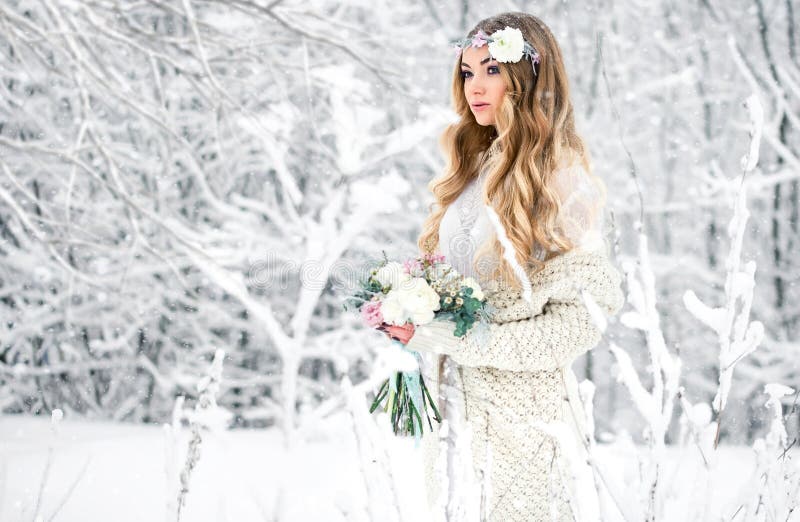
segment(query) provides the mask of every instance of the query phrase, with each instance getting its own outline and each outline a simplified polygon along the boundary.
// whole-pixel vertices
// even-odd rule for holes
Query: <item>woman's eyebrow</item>
[[[493,61],[493,58],[490,56],[485,57],[480,63],[480,65],[482,65],[490,61]],[[471,69],[471,67],[469,64],[465,63],[462,61],[461,65],[464,67],[466,67]]]

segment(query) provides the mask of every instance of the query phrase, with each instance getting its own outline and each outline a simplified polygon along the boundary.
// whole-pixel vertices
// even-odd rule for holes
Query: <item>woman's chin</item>
[[[475,116],[475,119],[478,124],[482,126],[488,126],[493,125],[493,121],[492,118],[484,116],[485,115],[478,115],[480,116]]]

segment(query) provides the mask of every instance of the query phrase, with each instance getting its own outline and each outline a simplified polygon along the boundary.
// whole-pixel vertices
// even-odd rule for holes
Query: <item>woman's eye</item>
[[[461,73],[461,78],[464,79],[468,78],[472,76],[472,74],[470,71],[462,70]]]
[[[497,66],[490,66],[488,69],[489,74],[499,74],[499,67]]]

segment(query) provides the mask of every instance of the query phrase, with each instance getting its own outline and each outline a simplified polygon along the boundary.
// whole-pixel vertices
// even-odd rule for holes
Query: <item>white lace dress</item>
[[[565,419],[564,402],[566,395],[571,395],[571,408],[577,403],[577,384],[570,365],[533,372],[498,369],[497,360],[456,362],[453,356],[444,355],[438,348],[424,345],[413,338],[408,348],[417,349],[423,357],[422,371],[427,383],[435,383],[448,429],[440,438],[438,432],[424,437],[428,495],[436,520],[472,520],[466,515],[480,512],[482,521],[504,521],[572,520],[571,510],[565,500],[560,473],[553,467],[559,452],[553,442],[537,430],[520,429],[521,424],[509,422],[511,418],[546,421]],[[482,188],[489,170],[485,167],[446,211],[439,229],[439,250],[460,273],[482,279],[471,267],[474,254],[482,244],[492,236],[493,230],[482,201]],[[557,225],[577,244],[576,250],[605,252],[601,190],[579,164],[557,171],[553,184],[562,203]],[[581,419],[575,419],[574,410],[570,416],[577,436],[582,436]],[[542,261],[546,255],[542,248],[533,248],[537,256]],[[451,490],[461,492],[462,498],[455,498]],[[502,365],[514,369],[514,364],[503,361]],[[439,379],[440,364],[444,369],[441,383]],[[476,489],[474,479],[483,482]],[[552,511],[553,505],[558,509],[555,518]]]

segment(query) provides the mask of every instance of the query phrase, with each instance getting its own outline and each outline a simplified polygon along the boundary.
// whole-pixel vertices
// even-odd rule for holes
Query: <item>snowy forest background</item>
[[[226,354],[216,402],[229,415],[225,427],[275,427],[288,442],[349,403],[341,381],[364,382],[388,340],[363,328],[357,315],[342,310],[342,301],[371,259],[414,256],[416,238],[431,197],[425,185],[444,167],[437,137],[453,116],[448,99],[454,56],[447,45],[482,18],[506,9],[532,12],[551,26],[565,54],[578,126],[609,193],[606,222],[616,264],[626,269],[628,300],[646,236],[656,316],[646,329],[616,318],[599,346],[574,364],[578,378],[593,381],[596,433],[600,441],[627,433],[642,442],[648,421],[618,377],[624,366],[609,345],[626,350],[645,389],[663,383],[648,349],[657,330],[671,359],[680,359],[679,383],[667,404],[665,441],[675,443],[681,431],[682,402],[711,404],[719,388],[721,336],[692,313],[688,289],[707,305],[725,307],[732,243],[729,229],[740,188],[745,185],[749,220],[744,224],[740,260],[756,262],[749,318],[763,324],[763,336],[753,352],[731,361],[735,370],[719,434],[721,443],[750,445],[770,429],[765,384],[782,383],[795,389],[777,398],[791,445],[800,433],[797,390],[800,383],[800,246],[798,182],[800,175],[800,61],[797,28],[800,6],[790,0],[756,0],[676,2],[418,0],[411,2],[348,0],[111,1],[4,0],[0,5],[0,401],[3,413],[48,416],[58,407],[68,419],[101,419],[141,424],[171,421],[178,396],[190,406],[200,395],[196,386],[219,348]],[[742,184],[743,159],[752,149],[752,94],[764,111],[756,145],[759,159]]]

